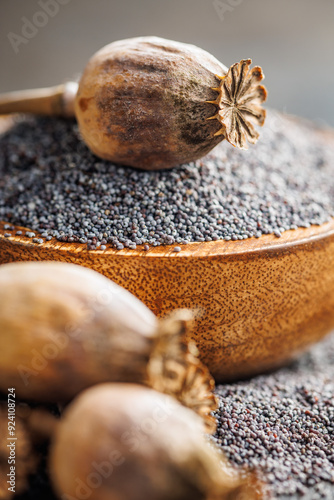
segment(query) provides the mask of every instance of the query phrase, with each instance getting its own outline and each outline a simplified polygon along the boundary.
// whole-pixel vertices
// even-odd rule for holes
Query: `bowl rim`
[[[4,229],[4,225],[11,223],[0,221],[0,250],[2,245],[1,241],[6,240],[7,244],[27,248],[37,247],[45,250],[78,255],[102,255],[106,260],[114,256],[129,258],[139,257],[152,258],[202,258],[222,256],[237,256],[261,253],[271,251],[283,251],[292,247],[308,244],[334,236],[334,217],[328,222],[318,226],[312,225],[307,228],[300,228],[284,231],[280,238],[273,234],[263,235],[258,238],[250,238],[242,240],[230,241],[223,240],[204,242],[191,242],[185,245],[176,243],[172,245],[150,246],[148,251],[144,251],[144,245],[138,245],[135,250],[126,248],[118,250],[112,248],[91,250],[87,250],[86,244],[61,242],[53,238],[49,241],[44,241],[41,245],[23,234],[32,230],[21,226],[13,226],[14,230]],[[173,251],[177,245],[181,248],[180,252]],[[18,230],[22,231],[23,235],[15,235]],[[4,237],[5,233],[11,233],[10,237]],[[36,239],[41,237],[36,231]]]

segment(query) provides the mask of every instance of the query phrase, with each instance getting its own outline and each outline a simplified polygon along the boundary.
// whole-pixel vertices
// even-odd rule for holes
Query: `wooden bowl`
[[[76,263],[98,271],[130,291],[140,299],[159,317],[174,309],[186,307],[196,309],[196,323],[191,335],[197,342],[202,358],[217,380],[231,380],[241,378],[272,369],[285,363],[334,328],[334,220],[320,226],[284,232],[281,238],[269,235],[242,241],[191,243],[183,247],[180,253],[173,252],[174,245],[151,248],[147,253],[141,249],[116,251],[112,249],[89,251],[81,244],[61,243],[55,240],[38,244],[26,237],[18,236],[4,237],[3,223],[0,223],[0,262],[51,260]]]
[[[255,374],[278,366],[295,356],[311,343],[317,341],[334,327],[334,220],[321,226],[285,232],[280,239],[272,235],[242,241],[193,243],[183,246],[181,253],[173,253],[174,246],[156,247],[146,252],[141,249],[116,251],[112,249],[87,251],[85,245],[64,243],[53,240],[40,244],[34,244],[30,238],[20,236],[4,237],[3,223],[0,227],[0,262],[50,260],[76,263],[98,271],[130,291],[139,298],[158,316],[162,316],[172,309],[183,307],[195,308],[197,312],[196,324],[191,336],[196,340],[203,359],[217,380],[230,380]]]

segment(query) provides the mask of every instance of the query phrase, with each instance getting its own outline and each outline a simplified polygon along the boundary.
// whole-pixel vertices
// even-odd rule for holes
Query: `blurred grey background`
[[[155,35],[196,44],[211,52],[227,66],[246,57],[251,57],[254,63],[263,67],[269,92],[268,105],[287,112],[311,118],[322,124],[334,125],[334,0],[0,0],[0,32],[1,36],[0,53],[0,92],[18,89],[52,85],[78,76],[91,55],[105,44],[118,39],[142,35]]]

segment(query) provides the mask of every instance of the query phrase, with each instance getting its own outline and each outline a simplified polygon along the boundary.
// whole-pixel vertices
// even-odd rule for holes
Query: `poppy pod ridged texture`
[[[266,112],[259,106],[266,98],[266,89],[257,83],[263,79],[261,68],[256,67],[249,71],[251,60],[247,59],[235,64],[229,69],[207,52],[195,46],[156,37],[140,37],[118,41],[104,47],[91,58],[81,78],[75,102],[75,112],[84,141],[97,156],[118,163],[148,170],[168,168],[197,159],[203,156],[225,138],[235,146],[247,149],[246,140],[251,143],[257,142],[258,134],[253,127],[253,123],[263,125]]]

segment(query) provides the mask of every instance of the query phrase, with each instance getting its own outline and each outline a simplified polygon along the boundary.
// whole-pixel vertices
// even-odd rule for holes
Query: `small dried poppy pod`
[[[245,498],[252,500],[259,497],[254,488],[243,481],[227,465],[222,455],[202,436],[200,419],[195,414],[172,399],[153,390],[131,384],[104,384],[87,390],[79,395],[65,411],[54,436],[50,452],[50,475],[59,498],[88,498],[94,500],[228,500]]]
[[[253,144],[259,137],[251,122],[264,124],[265,112],[259,105],[266,99],[266,89],[258,84],[264,78],[260,67],[249,70],[250,60],[244,60],[228,69],[209,53],[195,46],[154,37],[141,37],[118,41],[104,47],[91,58],[81,78],[75,104],[75,112],[81,133],[87,145],[98,156],[119,163],[143,169],[154,170],[172,167],[179,164],[195,160],[203,156],[225,138],[235,146],[246,148],[246,139]]]

